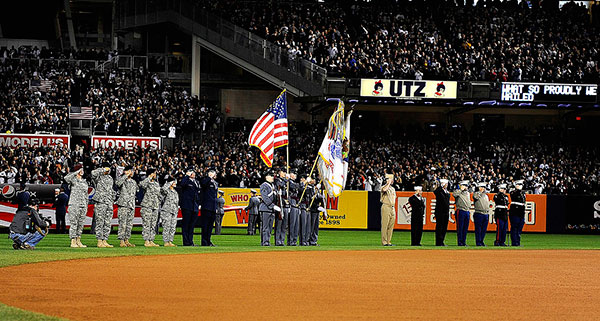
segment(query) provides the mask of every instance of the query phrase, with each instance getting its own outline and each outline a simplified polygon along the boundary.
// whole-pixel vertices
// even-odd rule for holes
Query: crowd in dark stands
[[[498,184],[524,180],[526,191],[541,194],[600,194],[599,178],[600,174],[600,148],[596,145],[588,146],[564,143],[549,131],[527,132],[509,129],[489,135],[452,129],[441,133],[433,134],[422,128],[411,128],[388,130],[376,134],[356,128],[351,143],[348,179],[346,189],[376,191],[380,189],[385,172],[395,174],[395,189],[400,190],[411,190],[418,184],[426,191],[432,191],[440,178],[450,179],[453,187],[461,180],[469,180],[473,185],[480,182],[487,182],[489,191],[497,191]],[[215,168],[218,173],[217,181],[224,187],[257,187],[264,181],[263,175],[266,168],[255,148],[250,148],[246,142],[248,130],[226,132],[223,136],[214,134],[205,136],[201,144],[179,143],[171,150],[137,149],[133,150],[117,149],[91,150],[83,146],[77,146],[73,150],[57,147],[25,148],[0,148],[1,162],[0,183],[61,183],[64,176],[78,163],[82,163],[87,174],[107,160],[115,169],[130,165],[136,166],[136,179],[141,180],[149,168],[156,168],[161,183],[172,177],[181,177],[188,168],[194,168],[200,173],[204,173],[210,168]],[[309,174],[317,150],[324,135],[324,127],[311,125],[307,123],[293,123],[290,127],[291,142],[290,149],[291,168],[296,169],[302,174]],[[275,167],[285,167],[285,153],[277,151]]]
[[[120,55],[135,55],[137,54],[131,46],[120,51],[114,50],[109,50],[102,48],[84,48],[80,49],[68,48],[63,49],[43,47],[21,45],[15,49],[15,46],[0,48],[0,59],[44,59],[67,60],[93,60],[103,62]]]
[[[184,89],[172,86],[170,82],[142,69],[130,71],[116,70],[99,71],[72,63],[56,60],[18,59],[3,59],[0,64],[0,132],[25,133],[64,131],[68,129],[68,106],[92,106],[94,111],[94,129],[95,133],[124,136],[160,136],[179,139],[186,133],[188,137],[194,133],[220,130],[223,118],[214,101],[210,101],[205,97],[192,96]]]
[[[323,3],[312,1],[247,1],[216,0],[197,3],[206,9],[284,48],[291,59],[305,58],[326,68],[329,75],[362,78],[428,79],[459,80],[565,82],[570,83],[597,83],[600,75],[600,30],[591,25],[588,9],[573,2],[565,5],[559,10],[537,1],[478,1],[474,7],[472,1],[435,0],[393,1],[380,0],[366,1],[327,1]]]

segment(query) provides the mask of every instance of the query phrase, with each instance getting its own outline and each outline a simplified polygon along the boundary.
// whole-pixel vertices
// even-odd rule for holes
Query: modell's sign
[[[92,148],[95,149],[101,148],[102,149],[108,148],[113,149],[111,148],[122,149],[120,148],[129,149],[134,149],[137,147],[146,148],[150,148],[161,149],[161,137],[141,137],[119,136],[92,136]]]
[[[61,146],[69,147],[70,140],[70,136],[66,135],[54,135],[32,134],[0,134],[0,146],[7,147],[30,147],[53,146]]]
[[[457,95],[457,82],[453,81],[428,81],[406,80],[374,79],[361,79],[361,97],[368,97],[394,98],[403,99],[456,99]]]

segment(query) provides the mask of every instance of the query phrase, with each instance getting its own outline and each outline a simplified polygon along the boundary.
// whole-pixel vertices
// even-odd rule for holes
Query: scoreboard
[[[598,89],[596,84],[569,84],[547,83],[503,82],[501,90],[501,100],[513,102],[546,102],[550,103],[554,102],[559,103],[593,103],[597,102]]]

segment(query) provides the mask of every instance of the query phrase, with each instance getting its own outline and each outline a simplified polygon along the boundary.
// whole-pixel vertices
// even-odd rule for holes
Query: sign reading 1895
[[[560,102],[573,103],[577,102],[586,103],[595,103],[597,100],[597,85],[593,84],[567,84],[545,83],[528,83],[502,82],[501,101],[526,102]]]

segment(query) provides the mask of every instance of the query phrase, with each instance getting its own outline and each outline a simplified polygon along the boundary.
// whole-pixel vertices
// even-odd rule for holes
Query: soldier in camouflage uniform
[[[163,239],[165,247],[173,247],[177,246],[173,242],[177,221],[177,216],[179,208],[179,197],[178,193],[175,189],[177,182],[175,179],[170,179],[162,186],[161,192],[164,198],[164,202],[161,209],[161,219],[163,226]]]
[[[113,179],[110,174],[110,164],[104,163],[102,168],[97,168],[91,172],[95,185],[95,193],[92,199],[96,202],[95,206],[96,226],[96,237],[98,242],[97,247],[102,248],[112,248],[113,246],[107,242],[111,229],[111,220],[113,216],[113,207],[115,196],[115,192],[113,188]]]
[[[155,233],[158,217],[158,211],[160,204],[160,186],[156,179],[156,172],[153,168],[148,171],[148,177],[141,182],[140,185],[145,191],[144,197],[141,203],[141,214],[143,225],[142,235],[145,242],[145,247],[158,247],[159,245],[154,243]]]
[[[135,199],[138,188],[136,181],[132,179],[133,174],[133,170],[132,166],[127,166],[121,176],[116,180],[115,185],[120,188],[120,194],[116,203],[118,206],[118,217],[119,221],[118,236],[121,247],[135,247],[135,245],[129,242],[131,236],[131,232],[135,210]]]
[[[81,165],[77,165],[75,171],[68,174],[63,179],[69,184],[71,192],[70,193],[70,197],[68,205],[68,216],[70,224],[69,234],[71,241],[71,248],[84,248],[88,246],[81,244],[81,237],[83,230],[85,217],[87,213],[88,197],[88,186],[87,182],[83,177],[84,172]]]

